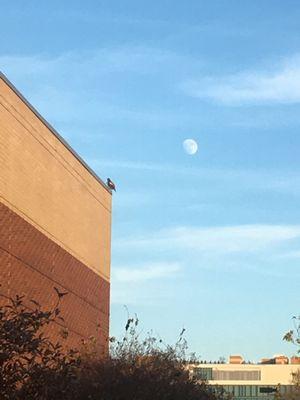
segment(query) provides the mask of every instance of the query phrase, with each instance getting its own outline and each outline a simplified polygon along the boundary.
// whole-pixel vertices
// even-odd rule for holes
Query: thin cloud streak
[[[157,47],[145,46],[120,46],[116,47],[105,47],[83,52],[75,51],[66,52],[56,56],[50,56],[46,54],[34,54],[25,56],[15,55],[0,55],[0,68],[21,90],[31,102],[35,104],[42,114],[48,116],[56,121],[89,124],[93,123],[95,129],[101,122],[110,121],[116,121],[116,114],[119,120],[155,127],[165,126],[174,127],[180,125],[190,124],[192,120],[197,121],[199,117],[182,113],[176,117],[172,111],[144,107],[134,100],[134,104],[124,100],[124,92],[128,92],[128,82],[135,82],[139,79],[144,79],[144,75],[149,76],[148,90],[153,90],[152,80],[160,79],[170,90],[174,85],[174,81],[180,81],[189,76],[191,70],[198,70],[201,66],[200,61],[175,52]],[[171,67],[176,78],[170,80],[169,73]],[[156,90],[156,95],[161,97],[160,90]]]
[[[114,241],[115,252],[121,260],[134,254],[150,260],[154,257],[164,261],[150,261],[139,266],[118,266],[118,264],[113,267],[112,286],[112,302],[116,304],[159,304],[159,302],[170,300],[174,294],[174,288],[179,288],[182,281],[185,277],[199,269],[203,271],[225,271],[232,276],[239,275],[242,271],[246,274],[253,273],[266,277],[283,278],[292,271],[298,278],[298,272],[292,266],[281,262],[289,250],[299,246],[300,238],[300,225],[270,225],[255,224],[251,225],[220,226],[214,227],[181,227],[165,229],[147,234],[134,236],[125,239],[119,238]],[[297,256],[298,252],[293,255]]]
[[[174,172],[174,170],[172,166],[171,165],[167,165],[150,163],[130,161],[124,161],[114,160],[116,161],[109,160],[105,160],[89,159],[89,164],[93,166],[93,168],[109,167],[110,168],[126,169],[152,171],[157,171],[168,170],[173,169]]]
[[[293,250],[295,251],[291,251],[278,255],[277,258],[284,259],[292,259],[290,260],[294,259],[296,260],[300,259],[300,251],[298,250]]]
[[[266,191],[284,192],[291,193],[296,195],[300,193],[300,172],[295,171],[262,170],[219,168],[207,168],[203,167],[199,168],[181,166],[169,164],[141,162],[140,161],[116,160],[106,160],[88,159],[88,163],[96,170],[100,171],[107,168],[118,170],[128,169],[130,171],[161,172],[165,174],[176,175],[187,175],[203,179],[206,181],[219,181],[233,183],[239,182],[240,186],[249,189],[256,189]]]
[[[235,106],[261,104],[291,104],[300,102],[300,55],[297,54],[278,63],[276,68],[272,67],[267,70],[263,70],[243,71],[237,74],[218,77],[204,77],[197,80],[190,80],[185,82],[182,86],[183,90],[190,96],[208,100],[227,106]]]
[[[119,239],[115,240],[115,248],[127,248],[143,249],[151,248],[168,250],[173,248],[192,251],[199,253],[223,254],[256,252],[277,246],[290,240],[296,239],[300,238],[300,225],[258,225],[241,225],[233,226],[200,228],[196,227],[180,227],[163,230],[151,234],[133,238]]]
[[[172,52],[164,51],[158,48],[154,48],[142,46],[122,46],[120,47],[100,48],[93,51],[80,52],[73,51],[63,53],[55,57],[50,57],[44,54],[37,54],[25,56],[13,55],[4,55],[0,57],[0,63],[4,71],[9,70],[13,73],[19,75],[29,74],[33,72],[37,74],[50,75],[55,75],[57,79],[60,67],[61,73],[64,77],[66,72],[72,70],[78,73],[90,72],[84,78],[91,79],[103,72],[108,72],[108,73],[120,71],[141,72],[152,71],[155,65],[158,69],[160,62],[168,62],[181,57]]]
[[[128,305],[153,304],[157,305],[169,298],[174,296],[173,292],[168,291],[167,289],[169,281],[176,281],[182,269],[182,265],[177,262],[169,262],[154,262],[142,263],[137,266],[122,266],[114,265],[112,269],[112,297],[111,299],[113,304],[124,304]]]
[[[113,279],[119,282],[126,282],[137,283],[144,282],[157,279],[166,278],[172,276],[180,271],[181,267],[179,263],[161,263],[153,263],[139,266],[141,267],[119,267],[115,266],[113,272]]]

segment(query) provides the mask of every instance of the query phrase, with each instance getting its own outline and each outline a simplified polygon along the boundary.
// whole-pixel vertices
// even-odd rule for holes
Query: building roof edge
[[[10,81],[2,71],[0,71],[0,77],[14,92],[27,106],[36,116],[56,137],[73,155],[91,175],[104,187],[108,193],[112,194],[111,190],[107,186],[104,182],[88,165],[79,155],[67,142],[56,130],[51,124],[47,122],[47,121],[31,104],[19,91]]]

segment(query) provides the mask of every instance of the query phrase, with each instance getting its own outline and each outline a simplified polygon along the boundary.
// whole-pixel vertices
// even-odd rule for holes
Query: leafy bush
[[[124,337],[120,340],[110,339],[110,355],[105,358],[97,359],[96,342],[92,340],[85,343],[84,351],[67,351],[58,343],[52,343],[44,334],[44,328],[59,318],[59,304],[61,297],[58,291],[58,302],[52,311],[43,311],[38,303],[31,300],[32,307],[25,306],[22,297],[16,297],[0,308],[0,399],[11,400],[104,400],[215,400],[225,398],[223,391],[213,392],[204,382],[200,384],[191,378],[186,367],[186,355],[187,345],[182,332],[175,346],[166,345],[150,334],[144,339],[139,335],[137,318],[128,318]]]
[[[212,400],[224,398],[223,392],[215,393],[204,382],[200,384],[189,376],[186,353],[187,345],[182,332],[175,346],[164,345],[162,341],[150,334],[144,339],[139,337],[137,318],[128,318],[124,337],[118,341],[114,338],[110,339],[111,344],[109,359],[95,360],[86,368],[82,369],[79,399],[83,400],[87,398],[94,400],[151,400],[155,399],[166,400]],[[94,386],[89,384],[95,382]]]
[[[43,311],[37,302],[31,300],[32,308],[24,306],[23,297],[10,298],[8,303],[0,308],[0,399],[46,399],[63,398],[67,391],[71,388],[76,377],[75,373],[79,364],[79,359],[76,351],[65,352],[59,343],[53,343],[44,335],[43,330],[46,326],[54,322],[59,316],[59,297],[56,305],[52,311]]]

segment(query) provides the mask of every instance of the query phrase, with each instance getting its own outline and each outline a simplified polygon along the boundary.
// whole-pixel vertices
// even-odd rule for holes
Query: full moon
[[[198,150],[198,146],[197,142],[193,139],[187,139],[183,141],[183,147],[186,153],[190,155],[194,155],[197,151]]]

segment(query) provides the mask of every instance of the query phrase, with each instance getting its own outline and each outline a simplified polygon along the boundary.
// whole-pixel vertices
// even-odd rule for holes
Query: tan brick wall
[[[110,236],[111,214],[111,195],[34,113],[1,77],[0,80],[0,201],[33,225],[46,236],[75,257],[85,265],[108,281],[110,277]]]

